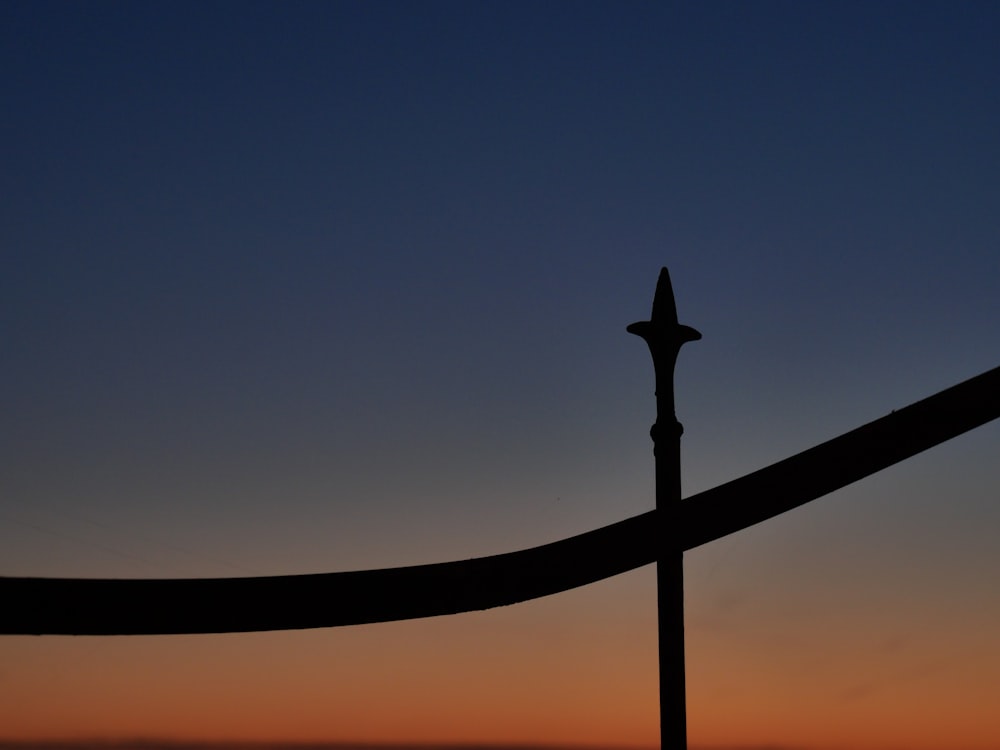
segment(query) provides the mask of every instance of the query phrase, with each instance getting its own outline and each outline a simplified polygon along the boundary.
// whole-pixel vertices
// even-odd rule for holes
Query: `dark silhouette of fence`
[[[657,566],[661,736],[661,748],[686,749],[683,611],[683,552],[797,507],[983,424],[1000,417],[1000,366],[775,464],[684,500],[680,496],[680,425],[674,414],[673,369],[680,346],[701,337],[696,330],[678,323],[669,274],[663,268],[657,286],[650,320],[627,327],[648,342],[655,370],[657,417],[652,429],[656,471],[656,509],[584,534],[527,550],[468,560],[398,568],[325,574],[215,579],[69,579],[0,577],[0,634],[118,635],[238,632],[329,627],[445,615],[512,604],[578,587],[655,562]]]

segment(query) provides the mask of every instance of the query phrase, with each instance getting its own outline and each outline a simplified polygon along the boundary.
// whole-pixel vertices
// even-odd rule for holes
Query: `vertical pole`
[[[657,416],[650,433],[654,444],[656,513],[660,550],[657,562],[657,595],[661,750],[687,750],[685,678],[683,587],[683,548],[679,538],[680,478],[680,439],[683,429],[675,415],[673,376],[678,353],[683,343],[700,339],[702,335],[694,329],[678,323],[674,297],[668,270],[662,268],[658,279],[650,320],[631,324],[626,330],[645,339],[652,355],[655,379]]]

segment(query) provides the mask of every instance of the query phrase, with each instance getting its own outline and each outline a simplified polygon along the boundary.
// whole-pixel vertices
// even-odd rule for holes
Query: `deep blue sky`
[[[1000,65],[996,43],[1000,9],[993,3],[50,3],[0,5],[0,168],[2,468],[0,472],[0,571],[8,575],[188,576],[318,571],[432,561],[518,548],[594,527],[652,508],[652,372],[644,345],[623,328],[647,316],[659,266],[671,269],[681,319],[705,335],[682,352],[678,368],[678,415],[685,424],[685,493],[693,493],[785,456],[1000,363]],[[956,570],[997,581],[997,427],[991,426],[833,499],[691,556],[692,618],[722,590],[782,578],[809,587],[795,555],[808,549],[829,562],[829,584],[847,593],[879,560],[891,559],[923,584],[929,539]]]

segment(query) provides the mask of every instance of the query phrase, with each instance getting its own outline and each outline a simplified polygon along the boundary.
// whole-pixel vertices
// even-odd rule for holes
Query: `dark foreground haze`
[[[393,743],[333,742],[327,743],[230,741],[226,742],[176,742],[148,739],[106,741],[98,740],[52,740],[34,741],[0,740],[0,750],[652,750],[635,746],[587,745],[507,744],[451,743],[424,743],[402,744]],[[808,747],[744,745],[692,745],[690,750],[814,750]]]

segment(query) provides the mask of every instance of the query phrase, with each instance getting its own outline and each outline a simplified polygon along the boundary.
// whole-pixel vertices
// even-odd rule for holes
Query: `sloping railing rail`
[[[654,510],[605,527],[535,548],[487,557],[419,566],[323,574],[211,579],[95,579],[0,577],[0,634],[61,634],[96,635],[210,633],[331,627],[444,615],[508,605],[589,584],[655,562],[660,552],[654,522]],[[680,507],[679,530],[683,550],[688,550],[783,513],[1000,417],[1000,366],[787,459],[684,500]]]

